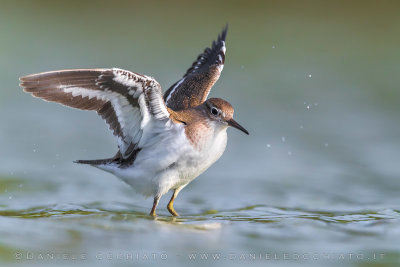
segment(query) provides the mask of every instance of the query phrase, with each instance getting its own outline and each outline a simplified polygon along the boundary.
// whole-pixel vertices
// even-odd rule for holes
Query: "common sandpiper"
[[[160,84],[152,77],[117,68],[78,69],[51,71],[20,77],[20,86],[27,92],[46,101],[55,102],[78,109],[96,111],[106,122],[118,141],[118,152],[112,158],[92,160],[79,160],[75,163],[88,164],[115,175],[133,187],[137,192],[147,196],[153,196],[154,200],[150,215],[155,216],[160,197],[173,189],[173,194],[167,206],[168,211],[174,216],[179,216],[173,206],[175,199],[181,190],[218,160],[224,152],[227,141],[227,129],[230,125],[249,135],[249,132],[233,119],[234,110],[230,103],[220,98],[207,98],[212,87],[219,78],[224,66],[226,47],[225,42],[227,31],[226,26],[211,47],[204,50],[181,79],[171,86],[163,95]]]

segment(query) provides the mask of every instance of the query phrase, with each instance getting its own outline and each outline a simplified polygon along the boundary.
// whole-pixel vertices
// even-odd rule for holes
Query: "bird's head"
[[[203,109],[205,113],[210,120],[219,124],[226,127],[231,126],[249,135],[249,132],[243,127],[233,119],[234,110],[231,104],[223,99],[217,98],[211,98],[203,103]]]

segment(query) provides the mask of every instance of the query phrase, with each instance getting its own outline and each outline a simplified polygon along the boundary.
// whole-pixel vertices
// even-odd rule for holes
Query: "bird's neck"
[[[186,137],[194,148],[201,150],[208,146],[208,144],[212,141],[213,137],[221,130],[215,123],[211,122],[201,109],[193,108],[189,109],[177,111],[169,110],[170,114],[170,119],[176,123],[180,123],[184,124],[185,133]]]

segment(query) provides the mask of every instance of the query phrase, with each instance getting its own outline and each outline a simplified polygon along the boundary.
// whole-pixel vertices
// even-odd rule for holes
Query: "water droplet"
[[[273,50],[275,47],[275,45],[273,45],[272,48]]]
[[[271,144],[267,144],[267,148],[270,148],[271,146]]]
[[[36,149],[33,149],[34,154],[36,151]]]
[[[324,146],[327,147],[330,145],[327,143],[325,143]]]
[[[302,129],[305,127],[302,125],[299,126],[301,130]]]
[[[307,105],[306,108],[309,109],[310,109],[310,105]]]
[[[288,151],[288,155],[291,156],[292,154],[292,152],[290,151]]]
[[[308,74],[308,77],[311,78],[313,76],[310,74]]]
[[[23,186],[23,184],[19,184],[19,188],[22,188]]]
[[[281,138],[282,142],[285,142],[286,140],[285,136],[282,136]]]
[[[12,198],[12,196],[8,196],[10,197],[7,199],[11,200]]]

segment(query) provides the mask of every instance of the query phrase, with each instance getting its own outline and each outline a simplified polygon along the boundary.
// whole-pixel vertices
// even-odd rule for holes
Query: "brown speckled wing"
[[[71,107],[84,110],[94,110],[106,121],[113,133],[118,139],[119,148],[122,156],[126,158],[134,151],[139,148],[139,142],[143,134],[143,129],[151,119],[160,120],[164,120],[169,118],[169,114],[163,100],[160,86],[153,78],[124,70],[115,68],[111,69],[82,69],[53,71],[30,75],[20,78],[20,84],[24,91],[44,100],[59,103]]]
[[[227,28],[226,26],[218,37],[217,41],[213,41],[211,48],[206,48],[203,53],[199,55],[197,59],[187,71],[183,78],[174,84],[165,92],[164,97],[165,102],[168,107],[176,111],[193,107],[199,105],[205,101],[212,87],[219,78],[225,62],[225,53],[226,49],[225,42],[227,32]]]

